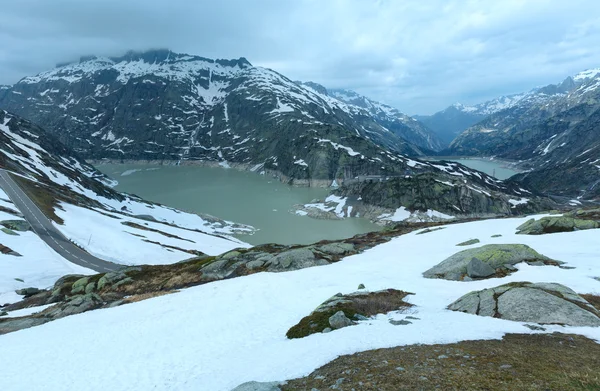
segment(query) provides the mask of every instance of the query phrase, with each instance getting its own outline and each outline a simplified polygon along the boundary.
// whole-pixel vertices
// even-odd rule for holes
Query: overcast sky
[[[600,67],[600,0],[237,0],[14,0],[3,2],[0,26],[0,84],[12,84],[22,78],[51,68],[57,63],[76,59],[86,54],[119,55],[131,49],[163,48],[213,58],[247,58],[252,64],[269,67],[295,80],[314,81],[331,88],[349,88],[394,106],[410,114],[430,114],[456,102],[471,104],[501,95],[529,90],[536,86],[559,82],[567,76],[588,68]]]

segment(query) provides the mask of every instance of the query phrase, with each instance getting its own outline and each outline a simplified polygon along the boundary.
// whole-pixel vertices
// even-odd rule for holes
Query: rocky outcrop
[[[423,276],[427,278],[438,278],[457,281],[465,279],[465,277],[474,278],[487,278],[495,276],[504,276],[516,270],[513,266],[519,263],[524,262],[534,265],[550,265],[557,266],[563,263],[551,259],[537,252],[528,246],[521,244],[488,244],[480,247],[464,250],[455,254],[433,267],[423,273]]]
[[[517,234],[536,235],[561,232],[570,232],[574,231],[599,228],[600,224],[596,221],[592,220],[580,219],[567,216],[549,216],[537,220],[532,218],[518,227],[517,228]]]
[[[19,81],[0,97],[0,106],[43,126],[86,159],[132,159],[136,160],[233,162],[248,165],[256,169],[277,171],[291,181],[309,182],[314,179],[332,180],[348,164],[361,174],[378,173],[383,169],[399,172],[405,170],[395,162],[394,154],[425,155],[419,147],[391,132],[379,123],[369,111],[361,107],[345,103],[320,91],[297,84],[273,70],[253,66],[244,58],[229,60],[216,60],[164,50],[151,50],[143,53],[130,52],[120,57],[105,58],[89,57]],[[403,127],[408,134],[427,130],[410,126]]]
[[[394,311],[412,306],[403,300],[409,293],[393,289],[389,289],[375,292],[370,292],[362,290],[346,295],[339,293],[331,297],[314,310],[311,314],[305,317],[297,324],[288,330],[287,335],[288,338],[301,338],[316,333],[326,333],[338,329],[350,326],[361,320],[366,320],[371,316],[382,313]]]
[[[520,282],[503,285],[493,288],[469,293],[448,306],[449,310],[522,322],[530,322],[544,324],[557,324],[575,326],[600,326],[600,312],[584,299],[568,287],[554,283],[538,283]]]
[[[600,198],[600,180],[598,176],[598,162],[600,158],[600,134],[597,130],[600,123],[600,72],[588,73],[584,72],[557,85],[544,87],[519,96],[516,102],[497,111],[487,118],[466,130],[452,142],[449,149],[443,153],[449,155],[467,155],[492,156],[519,161],[519,165],[528,170],[511,178],[531,188],[554,195],[573,198],[594,200]]]
[[[435,225],[434,222],[410,225],[402,225],[383,231],[358,235],[349,239],[337,241],[325,241],[307,246],[290,246],[269,244],[247,249],[234,250],[216,257],[201,256],[190,260],[169,265],[143,266],[129,267],[113,272],[88,276],[78,275],[65,276],[56,281],[52,289],[40,291],[18,302],[2,307],[0,311],[13,311],[25,308],[51,304],[56,304],[39,313],[20,318],[0,318],[0,334],[14,331],[33,326],[66,316],[100,308],[117,306],[173,292],[179,289],[229,278],[247,275],[265,271],[280,272],[338,262],[344,257],[358,253],[403,234],[425,227]]]
[[[347,199],[347,203],[353,205],[352,213],[372,219],[377,219],[385,211],[388,215],[387,220],[399,210],[405,214],[420,212],[433,217],[443,214],[446,219],[453,217],[462,218],[473,216],[483,216],[518,215],[526,213],[533,213],[554,208],[555,204],[547,198],[538,196],[518,186],[499,181],[454,163],[429,164],[432,171],[399,177],[387,177],[349,181],[344,182],[343,186],[333,192],[336,196]],[[450,178],[439,175],[442,168],[452,173]],[[373,211],[379,215],[374,215],[368,208],[373,206],[380,208]],[[514,200],[521,200],[524,202],[515,204]]]

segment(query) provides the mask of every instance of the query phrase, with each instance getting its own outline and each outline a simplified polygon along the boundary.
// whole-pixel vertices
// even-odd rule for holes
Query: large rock
[[[599,228],[600,224],[593,220],[587,220],[564,216],[548,216],[550,217],[545,217],[538,220],[532,219],[517,227],[517,234],[539,235],[548,233],[565,232]]]
[[[27,221],[23,220],[5,220],[0,222],[0,226],[1,225],[11,230],[16,231],[25,232],[32,229],[30,225]]]
[[[450,280],[461,280],[467,275],[472,278],[482,278],[494,275],[498,270],[504,275],[512,271],[510,267],[521,262],[526,262],[530,263],[539,262],[546,264],[557,265],[561,263],[540,254],[528,246],[521,244],[490,244],[475,248],[464,250],[453,255],[432,268],[423,273],[424,277],[429,278],[440,278]],[[490,274],[493,269],[494,272]]]
[[[325,260],[316,258],[314,253],[309,248],[299,248],[286,251],[278,254],[271,260],[267,264],[268,270],[271,271],[297,270],[309,267],[325,265],[330,264]]]
[[[491,276],[496,272],[494,268],[487,264],[477,258],[473,258],[467,265],[467,275],[472,278],[485,278]]]
[[[338,329],[352,325],[353,323],[350,319],[346,317],[343,311],[339,311],[332,315],[329,319],[329,324],[333,330]]]
[[[279,387],[280,382],[257,382],[254,381],[250,382],[244,383],[234,388],[232,391],[282,391]]]
[[[556,283],[536,283],[521,282],[512,283],[480,291],[470,292],[448,306],[448,309],[461,312],[523,322],[531,322],[543,324],[558,324],[574,326],[600,326],[600,312],[570,288]]]

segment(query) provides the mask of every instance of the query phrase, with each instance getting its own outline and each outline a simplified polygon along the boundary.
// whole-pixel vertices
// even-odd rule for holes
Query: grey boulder
[[[354,323],[348,318],[347,318],[344,312],[340,310],[333,315],[329,318],[329,323],[332,329],[338,329],[352,325]]]
[[[520,282],[502,285],[494,288],[471,292],[463,296],[448,306],[448,309],[482,316],[487,316],[516,321],[544,324],[557,324],[573,326],[591,326],[596,327],[600,326],[600,312],[575,292],[566,286],[554,283],[539,283]]]
[[[258,382],[252,381],[250,382],[244,383],[231,390],[234,391],[281,391],[280,386],[279,388],[280,382]]]
[[[424,272],[423,276],[427,278],[438,278],[450,280],[461,280],[466,276],[473,278],[483,278],[491,276],[495,274],[497,269],[502,269],[506,274],[512,271],[508,267],[512,266],[521,262],[533,262],[540,261],[546,264],[558,265],[560,263],[540,254],[528,246],[521,244],[490,244],[479,247],[463,250],[451,256],[435,266]]]

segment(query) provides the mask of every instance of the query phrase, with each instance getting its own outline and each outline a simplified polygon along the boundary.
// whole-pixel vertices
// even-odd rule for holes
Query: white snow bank
[[[231,237],[220,237],[136,218],[120,214],[103,212],[102,214],[96,211],[64,203],[60,203],[63,210],[57,208],[56,214],[64,220],[64,225],[54,224],[63,234],[94,255],[102,259],[126,265],[147,264],[166,264],[176,262],[193,257],[195,255],[176,249],[197,250],[209,255],[217,255],[238,247],[250,247],[250,245]],[[179,237],[179,238],[168,237],[160,233],[131,227],[121,223],[129,222],[155,230]],[[148,241],[157,242],[172,248],[168,248]]]
[[[388,221],[398,222],[403,221],[418,222],[425,221],[436,221],[453,219],[455,216],[448,215],[441,212],[429,209],[425,212],[417,211],[411,212],[403,206],[397,208],[395,212],[390,214],[383,214],[377,217],[379,220]]]
[[[515,281],[554,282],[565,284],[578,292],[600,294],[600,283],[590,277],[600,275],[597,256],[600,252],[599,230],[592,230],[534,236],[515,234],[515,228],[531,217],[515,219],[501,219],[452,225],[422,235],[408,234],[331,265],[284,273],[263,273],[202,285],[173,294],[115,308],[99,310],[65,318],[38,327],[0,336],[0,365],[3,375],[2,390],[44,389],[77,388],[89,390],[145,390],[152,389],[228,391],[247,380],[274,381],[304,376],[340,355],[372,349],[419,343],[429,344],[481,339],[497,339],[508,333],[535,333],[522,323],[449,311],[446,306],[468,292]],[[354,291],[361,282],[370,290],[394,288],[416,293],[408,299],[416,306],[410,311],[420,319],[406,326],[392,326],[388,318],[403,318],[401,314],[382,315],[353,327],[293,340],[285,339],[286,331],[334,293]],[[479,238],[482,245],[490,243],[524,243],[545,255],[565,262],[576,269],[566,270],[551,266],[539,267],[520,265],[519,271],[508,277],[469,282],[424,279],[421,273],[460,250],[455,245],[469,238]],[[576,333],[600,340],[600,328],[545,326],[548,332]],[[502,238],[490,238],[495,234],[502,234]]]
[[[19,232],[17,237],[0,232],[0,242],[23,256],[19,257],[10,255],[0,255],[0,305],[11,303],[21,300],[22,296],[15,294],[15,290],[29,287],[44,288],[51,287],[57,279],[67,274],[92,274],[96,272],[68,262],[46,245],[34,232]],[[23,280],[22,282],[15,279]]]

